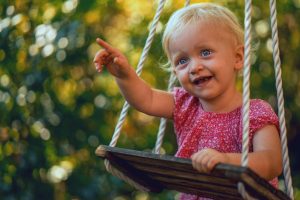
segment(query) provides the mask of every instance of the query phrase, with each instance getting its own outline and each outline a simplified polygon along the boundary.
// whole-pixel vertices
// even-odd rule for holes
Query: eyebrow
[[[197,45],[196,44],[193,48],[193,50],[206,49],[212,49],[211,45],[210,45],[206,43],[205,44]],[[176,55],[170,58],[176,57],[174,58],[176,58],[182,54],[187,54],[185,51],[181,50],[178,51],[174,54]]]
[[[199,45],[194,46],[194,49],[211,49],[211,44],[210,46],[209,42],[206,41],[204,42]]]
[[[180,58],[185,56],[183,55],[187,53],[180,51],[182,52],[177,53],[173,56],[171,57],[171,61],[174,62],[175,62]]]

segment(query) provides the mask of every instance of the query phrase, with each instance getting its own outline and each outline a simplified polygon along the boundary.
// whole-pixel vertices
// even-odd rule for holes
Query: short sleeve
[[[267,125],[274,125],[279,130],[278,118],[276,114],[270,105],[266,102],[262,100],[257,99],[253,99],[250,105],[250,133],[253,135],[259,130]]]
[[[268,125],[274,125],[277,129],[279,134],[279,127],[278,118],[276,114],[270,105],[266,101],[259,99],[252,99],[250,102],[250,111],[249,115],[250,119],[249,124],[249,151],[252,152],[253,150],[253,138],[254,136],[259,130]],[[242,145],[243,130],[242,129],[242,115],[241,117],[241,122],[239,140],[240,144]],[[240,146],[240,149],[242,149],[242,146]]]
[[[176,134],[180,134],[185,128],[187,121],[193,121],[192,116],[198,106],[198,99],[190,95],[187,91],[180,87],[175,87],[172,92],[174,97],[175,106],[173,114],[174,125],[176,132]]]
[[[189,95],[184,89],[179,87],[175,87],[172,92],[174,97],[175,106],[173,115],[174,125],[176,130],[180,130],[183,125],[183,119],[187,117],[186,115],[189,114],[184,110],[188,107],[186,106],[185,105],[186,101],[189,97]]]
[[[268,125],[272,125],[276,126],[277,130],[279,130],[278,118],[276,114],[270,105],[266,102],[262,100],[258,99],[252,99],[250,102],[250,111],[249,115],[250,119],[249,126],[249,151],[252,152],[253,150],[253,138],[254,136],[259,130]],[[243,132],[242,129],[242,125],[241,123],[240,130],[240,134],[239,139],[241,145],[242,143]]]
[[[250,104],[251,109],[250,110],[250,126],[251,144],[253,144],[253,138],[256,132],[260,130],[262,128],[267,125],[272,125],[276,126],[279,134],[279,125],[278,118],[276,114],[272,108],[271,105],[266,102],[265,101],[256,99],[257,100],[252,100],[252,104]],[[270,181],[270,184],[274,186],[276,188],[278,188],[278,179],[277,177]],[[251,145],[251,149],[253,149],[253,145]]]

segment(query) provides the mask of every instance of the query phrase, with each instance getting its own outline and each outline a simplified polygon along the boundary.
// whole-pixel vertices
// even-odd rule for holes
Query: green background
[[[147,36],[150,24],[155,12],[158,1],[150,0],[90,0],[86,1],[72,0],[55,0],[51,1],[25,0],[6,1],[1,0],[0,9],[0,177],[0,199],[10,200],[19,199],[25,200],[34,199],[110,199],[119,200],[134,199],[138,200],[159,199],[172,199],[178,194],[174,191],[157,194],[138,192],[130,186],[109,174],[105,169],[103,162],[94,152],[98,145],[109,143],[124,100],[120,94],[112,76],[105,71],[100,75],[95,71],[92,61],[96,51],[100,49],[95,42],[96,37],[103,38],[126,54],[131,64],[136,67]],[[300,80],[300,45],[300,0],[279,0],[277,6],[280,52],[282,63],[282,70],[291,170],[296,199],[300,199],[300,158],[298,153],[300,149]],[[252,25],[253,29],[253,47],[251,83],[251,97],[266,99],[277,111],[275,84],[271,48],[268,1],[254,0]],[[148,116],[131,109],[125,123],[117,146],[131,149],[148,150],[154,147],[159,119]],[[169,74],[160,67],[166,62],[161,45],[161,35],[170,13],[184,5],[184,1],[168,0],[167,1],[150,54],[146,62],[142,76],[152,86],[162,89],[166,89]],[[168,154],[172,154],[177,150],[172,124],[169,122],[162,149]],[[244,15],[244,1],[222,0],[217,2],[228,7],[235,12],[242,24]],[[241,89],[241,81],[237,84]]]

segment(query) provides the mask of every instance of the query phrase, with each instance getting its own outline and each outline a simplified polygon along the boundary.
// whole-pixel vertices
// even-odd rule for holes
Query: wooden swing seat
[[[177,191],[215,199],[229,200],[242,199],[242,197],[239,193],[237,187],[238,181],[243,183],[248,194],[260,200],[266,199],[279,200],[289,200],[290,198],[283,192],[277,189],[276,189],[265,180],[261,178],[249,168],[225,164],[218,164],[210,174],[202,173],[195,170],[192,166],[191,160],[165,155],[154,154],[149,152],[145,152],[100,145],[96,151],[96,155],[108,160],[112,166],[139,184],[145,187],[152,192],[160,192],[165,189]]]

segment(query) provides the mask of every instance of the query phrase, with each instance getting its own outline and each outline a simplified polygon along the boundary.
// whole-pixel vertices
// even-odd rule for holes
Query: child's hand
[[[201,172],[209,173],[215,166],[217,164],[222,162],[223,163],[228,163],[229,159],[227,155],[224,153],[219,152],[216,150],[208,148],[207,148],[193,154],[191,157],[193,167],[197,170]]]
[[[106,67],[111,74],[119,78],[123,78],[127,76],[129,71],[130,66],[127,59],[119,50],[114,48],[110,45],[101,39],[97,38],[97,42],[103,49],[98,51],[95,56],[94,59],[94,63],[97,71],[100,72],[102,71],[104,66]]]

